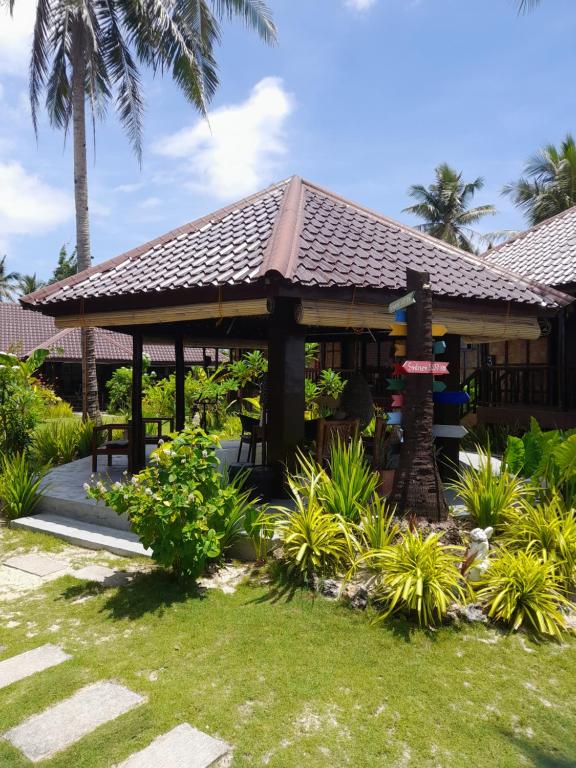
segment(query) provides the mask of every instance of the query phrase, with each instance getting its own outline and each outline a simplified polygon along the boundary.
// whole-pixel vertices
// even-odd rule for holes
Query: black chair
[[[256,464],[256,451],[258,443],[262,443],[262,463],[266,464],[266,447],[264,431],[264,427],[259,423],[258,419],[241,414],[239,416],[242,428],[240,439],[237,461],[240,464],[243,445],[248,444],[248,452],[247,463]]]

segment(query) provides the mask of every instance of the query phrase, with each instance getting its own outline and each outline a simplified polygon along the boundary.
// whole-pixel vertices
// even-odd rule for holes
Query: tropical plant
[[[457,478],[449,487],[459,496],[475,524],[483,528],[490,527],[498,530],[504,520],[505,516],[514,511],[523,499],[528,498],[533,494],[529,483],[510,472],[504,464],[499,472],[493,464],[492,457],[489,449],[484,450],[480,446],[476,446],[476,452],[478,456],[478,468],[471,465],[466,466],[459,471]]]
[[[367,551],[377,551],[382,550],[394,543],[400,534],[400,526],[395,518],[395,506],[375,493],[369,503],[361,509],[359,520],[353,529],[360,553]]]
[[[6,266],[6,255],[0,258],[0,301],[9,301],[13,299],[14,292],[15,292],[20,275],[17,271],[8,272]]]
[[[132,368],[122,366],[114,370],[110,378],[106,383],[106,387],[108,394],[107,403],[109,411],[121,414],[128,414],[131,410],[132,382],[133,376]],[[154,383],[155,375],[154,371],[147,373],[151,363],[151,357],[145,353],[142,356],[142,387],[144,395],[152,383]]]
[[[345,386],[345,382],[342,378],[340,374],[332,369],[328,368],[321,371],[317,381],[319,392],[319,394],[334,398],[336,401],[340,396]]]
[[[561,586],[552,561],[544,560],[529,552],[500,549],[497,556],[492,561],[476,597],[486,610],[491,618],[505,623],[515,630],[525,626],[530,628],[539,634],[560,637],[566,626],[565,619],[560,609],[569,606],[569,602],[562,593]]]
[[[313,477],[305,495],[302,492],[300,485],[292,478],[287,479],[295,509],[278,508],[272,518],[274,529],[282,544],[282,553],[289,575],[311,587],[315,576],[326,576],[333,575],[344,568],[350,558],[351,540],[344,520],[324,511],[317,494],[320,476]]]
[[[261,563],[265,561],[271,545],[271,541],[274,533],[274,528],[268,507],[253,505],[246,510],[244,520],[245,530],[254,548],[257,563]]]
[[[43,496],[44,491],[40,487],[45,474],[45,469],[37,465],[33,466],[24,452],[18,452],[10,455],[5,455],[0,458],[0,507],[3,515],[8,519],[13,519],[32,514]]]
[[[166,4],[160,0],[137,4],[114,0],[104,3],[94,0],[44,2],[39,0],[37,4],[30,68],[30,96],[33,125],[37,129],[41,93],[46,92],[46,107],[51,123],[67,133],[71,123],[73,135],[77,265],[80,271],[91,265],[88,198],[86,138],[86,100],[92,110],[93,119],[103,116],[108,103],[114,99],[117,112],[138,158],[142,151],[143,98],[138,63],[144,64],[159,72],[170,71],[187,99],[204,115],[218,84],[214,48],[220,37],[220,18],[238,16],[267,42],[275,41],[275,29],[264,0],[217,0]],[[99,414],[93,329],[83,329],[83,412],[98,422]],[[16,0],[7,0],[11,11]]]
[[[524,502],[506,516],[501,539],[501,544],[511,550],[523,550],[545,561],[551,561],[566,590],[573,586],[576,573],[576,510],[566,508],[562,499],[557,495],[553,495],[551,499],[536,505]]]
[[[25,361],[21,361],[12,353],[0,353],[0,454],[22,453],[26,450],[32,438],[32,433],[40,417],[43,405],[39,390],[32,377],[35,366],[42,356],[39,351]]]
[[[43,401],[42,418],[45,420],[53,420],[70,418],[74,417],[72,406],[67,402],[56,396],[44,400],[44,393],[52,391],[44,389],[41,390],[41,394]]]
[[[320,349],[319,343],[315,342],[305,342],[305,368],[311,368],[315,366],[317,362]]]
[[[219,474],[220,492],[224,500],[224,508],[221,515],[213,518],[212,520],[222,553],[226,551],[246,533],[247,527],[256,517],[258,506],[251,490],[246,488],[246,482],[250,474],[249,470],[239,472],[231,480],[226,466]]]
[[[231,541],[238,531],[239,508],[246,508],[247,500],[237,484],[225,484],[218,468],[219,461],[215,454],[218,443],[217,437],[206,435],[200,428],[188,428],[152,453],[149,466],[125,483],[118,482],[107,488],[100,480],[85,487],[89,496],[103,501],[119,514],[126,514],[134,531],[138,535],[144,546],[152,549],[154,559],[163,566],[172,569],[176,576],[194,578],[201,574],[208,560],[217,559],[222,553],[222,542]]]
[[[404,209],[404,211],[420,218],[424,222],[416,226],[419,230],[468,252],[474,252],[474,239],[479,237],[471,227],[488,215],[493,215],[497,212],[493,205],[482,205],[471,209],[470,204],[475,194],[483,188],[484,180],[480,177],[471,182],[464,182],[461,174],[444,162],[435,168],[435,181],[427,187],[419,184],[410,186],[408,193],[417,203]]]
[[[18,292],[23,296],[34,292],[45,285],[43,281],[38,279],[36,273],[32,274],[24,274],[19,276],[17,283]]]
[[[380,549],[369,550],[356,563],[365,562],[377,572],[374,587],[374,599],[379,608],[378,622],[395,613],[400,612],[415,616],[421,626],[433,626],[441,622],[453,602],[465,602],[469,594],[467,585],[460,571],[460,565],[464,551],[462,547],[442,544],[439,534],[431,533],[425,539],[421,531],[408,531],[403,533],[399,542]]]
[[[358,521],[369,505],[373,501],[378,483],[378,476],[371,468],[366,458],[362,441],[358,439],[347,442],[336,439],[332,446],[327,472],[321,473],[318,489],[318,497],[324,509],[331,514],[341,516],[344,520]]]
[[[66,244],[64,244],[59,252],[58,261],[51,278],[48,282],[51,284],[72,276],[77,273],[77,260],[76,247],[69,256],[68,254]]]
[[[72,418],[59,420],[48,421],[40,425],[35,429],[30,446],[30,450],[35,462],[42,466],[50,464],[57,465],[72,462],[78,457],[79,434],[81,423],[79,419]]]
[[[531,227],[576,205],[576,144],[572,135],[568,134],[558,147],[552,144],[545,145],[527,161],[522,177],[516,181],[506,185],[503,190],[503,194],[509,196],[518,208],[524,212]]]
[[[268,369],[268,362],[260,350],[252,350],[254,351],[245,352],[240,359],[228,364],[227,369],[227,375],[235,381],[238,387],[242,388],[251,383],[258,384]]]

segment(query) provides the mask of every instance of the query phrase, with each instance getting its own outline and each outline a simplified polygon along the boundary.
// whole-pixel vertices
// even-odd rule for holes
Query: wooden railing
[[[470,403],[465,407],[464,412],[475,411],[478,406],[517,405],[558,408],[562,407],[567,410],[576,408],[576,369],[559,370],[556,366],[540,365],[517,366],[513,365],[495,365],[477,369],[464,380],[463,387],[470,396]],[[564,402],[560,402],[560,382],[558,378],[565,375]]]

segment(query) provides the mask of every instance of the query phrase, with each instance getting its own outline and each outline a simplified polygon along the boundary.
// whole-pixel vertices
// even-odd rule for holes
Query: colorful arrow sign
[[[412,374],[424,374],[443,375],[448,374],[448,363],[439,361],[424,361],[406,360],[400,367],[405,373]]]
[[[461,391],[447,391],[443,392],[439,392],[434,394],[433,398],[435,403],[439,404],[456,405],[462,405],[468,403],[470,400],[468,393]]]
[[[387,413],[387,424],[392,425],[401,425],[402,421],[402,415],[400,411],[395,411]]]
[[[407,334],[407,325],[403,322],[393,322],[391,325],[391,329],[389,335],[393,337],[405,337]],[[432,324],[432,336],[437,337],[445,336],[447,330],[446,326],[439,324]]]
[[[393,375],[396,376],[400,376],[404,375],[405,372],[401,363],[395,363],[393,367]]]
[[[405,387],[405,382],[403,379],[393,378],[387,378],[387,389],[393,392],[396,391],[402,391]]]
[[[394,319],[396,322],[400,322],[405,323],[407,319],[406,316],[406,311],[404,310],[397,310],[394,314]]]
[[[394,357],[404,357],[406,354],[406,345],[404,341],[396,341],[394,345]]]
[[[415,303],[416,303],[415,292],[411,291],[399,299],[394,301],[389,304],[388,309],[389,313],[393,313],[399,310],[405,309]]]
[[[446,390],[446,385],[443,381],[434,380],[433,383],[433,392],[438,393],[438,392],[442,392]]]
[[[433,425],[433,437],[450,438],[461,439],[468,433],[465,427],[458,425]]]
[[[441,340],[442,341],[438,341],[434,342],[433,349],[434,354],[441,354],[445,353],[446,349],[446,342]]]
[[[394,394],[392,395],[392,399],[391,406],[394,408],[400,408],[403,406],[404,400],[404,396],[401,394]]]

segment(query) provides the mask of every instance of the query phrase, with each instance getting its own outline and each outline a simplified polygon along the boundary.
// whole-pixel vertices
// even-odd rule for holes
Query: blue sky
[[[144,163],[139,167],[113,114],[97,128],[96,158],[91,158],[90,174],[93,256],[98,262],[294,173],[407,223],[416,223],[401,210],[410,203],[406,190],[411,183],[430,183],[434,166],[445,161],[462,170],[467,180],[482,175],[487,183],[476,202],[495,202],[500,213],[487,221],[484,230],[523,228],[522,217],[500,193],[503,184],[519,175],[527,157],[544,142],[557,142],[575,126],[574,66],[576,59],[576,8],[573,0],[546,0],[531,14],[518,17],[512,0],[269,0],[278,26],[279,45],[268,49],[239,25],[227,25],[219,54],[221,86],[212,107],[210,128],[200,120],[169,79],[145,77],[146,109]],[[14,21],[0,10],[0,255],[7,253],[10,268],[46,277],[52,272],[61,244],[74,242],[71,146],[64,146],[63,137],[42,122],[38,144],[33,136],[27,103],[27,56],[33,0],[17,0]]]

